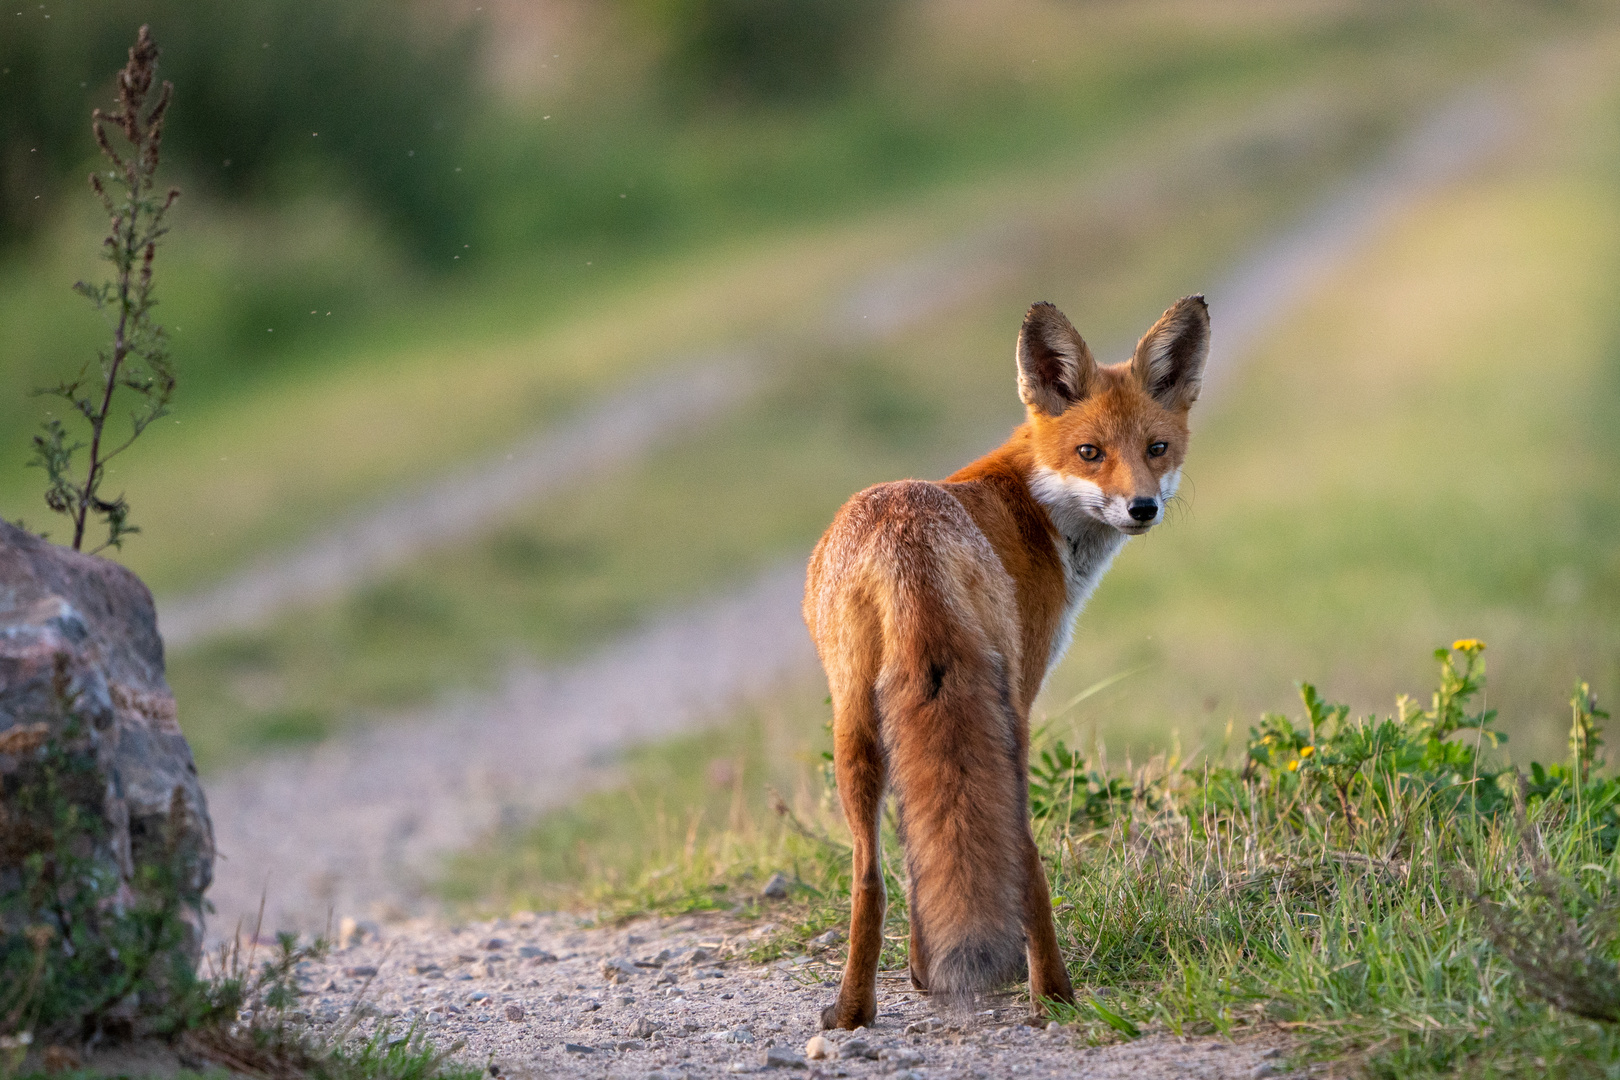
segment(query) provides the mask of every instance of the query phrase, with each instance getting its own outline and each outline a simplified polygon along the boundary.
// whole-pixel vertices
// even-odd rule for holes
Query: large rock
[[[18,795],[53,746],[78,762],[71,798],[102,821],[90,842],[95,860],[117,877],[116,903],[121,906],[159,877],[177,889],[188,932],[181,946],[195,963],[202,944],[203,895],[212,878],[214,851],[212,826],[189,746],[177,722],[175,703],[165,678],[163,649],[150,592],[134,574],[113,562],[58,547],[0,520],[0,893],[16,886],[29,838]],[[146,867],[163,867],[161,876],[142,873]]]

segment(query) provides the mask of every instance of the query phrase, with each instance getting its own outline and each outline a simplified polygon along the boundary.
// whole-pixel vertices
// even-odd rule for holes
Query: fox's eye
[[[1090,444],[1082,444],[1078,449],[1078,454],[1083,460],[1090,461],[1098,460],[1102,455],[1102,451],[1094,445]]]
[[[1167,452],[1168,444],[1163,441],[1153,442],[1148,448],[1147,452],[1150,457],[1156,457],[1161,456]]]

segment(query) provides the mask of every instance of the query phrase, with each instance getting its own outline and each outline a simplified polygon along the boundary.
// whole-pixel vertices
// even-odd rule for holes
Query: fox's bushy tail
[[[892,786],[897,795],[908,876],[908,903],[925,956],[912,958],[931,992],[950,1005],[966,1005],[982,992],[1024,977],[1024,939],[1021,914],[1025,884],[1026,793],[1007,658],[995,650],[972,612],[962,610],[927,581],[896,582],[905,601],[889,606],[884,624],[884,663],[877,687],[880,724]]]

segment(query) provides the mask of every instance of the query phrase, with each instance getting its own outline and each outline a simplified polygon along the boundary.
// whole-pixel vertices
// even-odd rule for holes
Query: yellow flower
[[[1314,746],[1308,745],[1300,749],[1299,753],[1301,758],[1307,758],[1313,754],[1315,749]]]
[[[1297,771],[1301,763],[1300,760],[1297,759],[1290,762],[1287,767],[1290,772]]]
[[[1486,644],[1481,640],[1469,638],[1455,640],[1450,648],[1457,651],[1472,652],[1484,651]]]

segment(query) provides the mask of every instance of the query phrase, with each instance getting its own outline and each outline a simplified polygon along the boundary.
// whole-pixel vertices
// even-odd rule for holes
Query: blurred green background
[[[757,395],[629,463],[506,513],[501,523],[257,629],[189,644],[169,657],[183,723],[207,772],[490,685],[513,660],[560,661],[808,549],[842,500],[863,485],[905,475],[940,476],[997,443],[1019,418],[1010,353],[1026,304],[1052,299],[1111,360],[1178,295],[1207,290],[1220,337],[1222,283],[1233,266],[1382,158],[1413,125],[1459,93],[1505,94],[1519,120],[1500,152],[1386,221],[1233,362],[1218,394],[1198,407],[1182,506],[1162,529],[1130,546],[1096,596],[1046,697],[1052,708],[1103,677],[1133,673],[1055,720],[1055,729],[1141,756],[1172,744],[1215,752],[1263,709],[1290,707],[1298,678],[1368,711],[1429,683],[1428,649],[1464,635],[1487,640],[1492,689],[1516,756],[1560,754],[1569,684],[1581,674],[1608,698],[1620,681],[1620,7],[1598,2],[1317,0],[543,0],[79,0],[5,8],[0,68],[0,516],[51,529],[27,447],[47,404],[26,394],[93,358],[102,327],[69,285],[97,273],[98,211],[82,180],[95,161],[87,125],[140,22],[149,22],[175,88],[164,174],[184,190],[157,274],[181,385],[174,409],[113,474],[143,531],[116,554],[166,598],[194,592],[376,503],[487,458],[693,356],[747,344],[768,358]],[[880,271],[983,248],[995,256],[960,296],[901,298],[923,312],[888,333],[830,331],[857,285]],[[792,685],[783,696],[815,705],[823,690]]]

